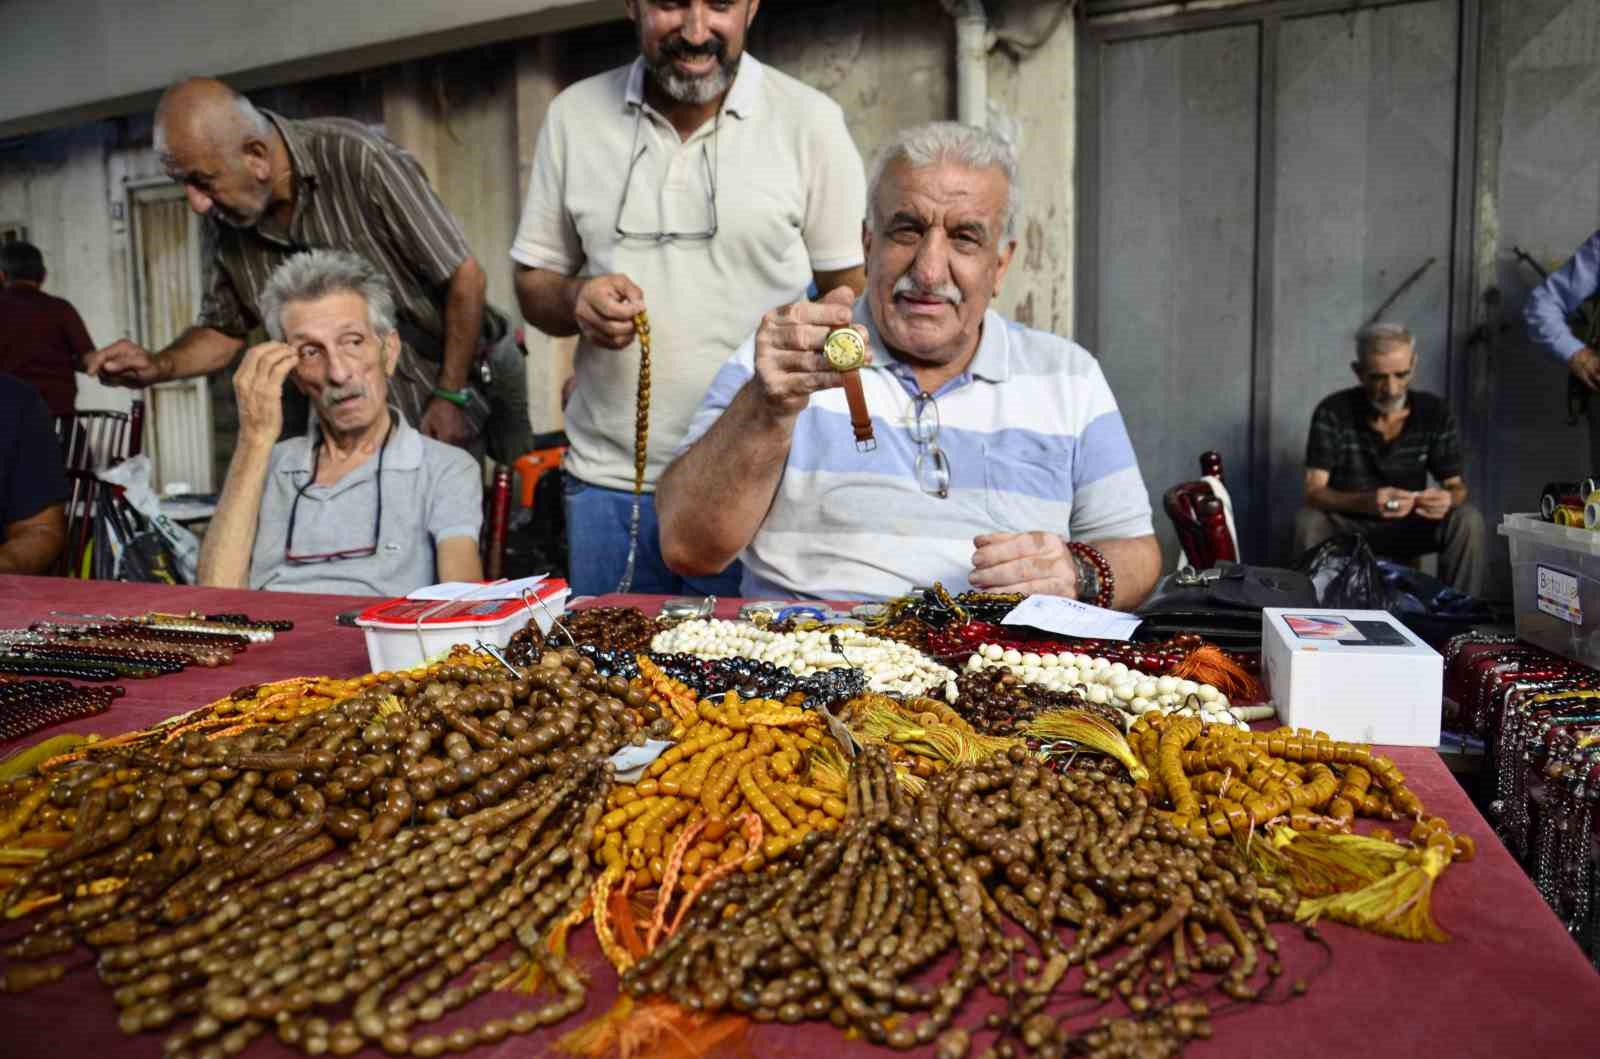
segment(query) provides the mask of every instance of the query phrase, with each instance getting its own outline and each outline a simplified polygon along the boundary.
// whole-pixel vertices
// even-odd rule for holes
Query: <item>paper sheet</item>
[[[615,770],[615,778],[618,782],[630,784],[638,782],[647,768],[663,752],[672,745],[671,741],[647,739],[642,746],[625,746],[620,749],[609,759]]]
[[[520,598],[524,590],[536,592],[539,585],[547,579],[547,575],[537,575],[515,580],[504,580],[487,584],[472,582],[448,582],[420,588],[408,594],[407,599],[447,601],[467,598],[487,600]]]
[[[1064,597],[1048,595],[1031,595],[1010,611],[1002,621],[1002,625],[1026,625],[1063,635],[1124,641],[1129,640],[1142,620],[1137,616],[1088,604]]]

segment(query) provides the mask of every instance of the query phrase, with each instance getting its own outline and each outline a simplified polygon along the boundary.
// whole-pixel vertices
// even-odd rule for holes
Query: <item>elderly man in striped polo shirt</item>
[[[1161,567],[1148,498],[1121,415],[1095,358],[1072,341],[1025,327],[988,310],[1014,254],[1019,196],[1011,147],[980,128],[938,122],[906,131],[878,157],[870,173],[864,243],[869,288],[853,305],[846,291],[771,311],[716,377],[658,491],[662,552],[674,569],[689,576],[713,571],[744,558],[744,595],[883,599],[938,580],[953,588],[1062,595],[1130,609],[1148,595]],[[841,380],[820,352],[831,329],[853,326],[866,341],[871,361],[859,373],[877,446],[858,452]]]

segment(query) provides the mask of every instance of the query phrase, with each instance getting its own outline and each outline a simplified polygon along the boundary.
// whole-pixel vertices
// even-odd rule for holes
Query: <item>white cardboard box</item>
[[[1440,734],[1443,658],[1386,612],[1305,608],[1264,608],[1263,613],[1263,663],[1270,691],[1284,725],[1324,731],[1335,739],[1393,745],[1438,746]]]

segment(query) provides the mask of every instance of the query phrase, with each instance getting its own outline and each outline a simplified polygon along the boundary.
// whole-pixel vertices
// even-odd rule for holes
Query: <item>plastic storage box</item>
[[[1508,539],[1512,572],[1516,632],[1519,638],[1591,666],[1600,667],[1600,532],[1548,523],[1531,514],[1506,514],[1497,531]]]
[[[452,601],[393,599],[370,606],[357,617],[357,625],[364,629],[372,672],[412,668],[448,652],[455,645],[483,642],[503,649],[515,633],[534,621],[545,635],[564,610],[570,593],[567,583],[556,578],[542,582],[526,604],[522,599],[465,599]]]

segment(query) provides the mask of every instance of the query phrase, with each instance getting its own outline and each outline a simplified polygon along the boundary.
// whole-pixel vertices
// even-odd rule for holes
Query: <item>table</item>
[[[1593,1013],[1600,1010],[1600,979],[1431,749],[1388,749],[1426,805],[1478,842],[1478,859],[1449,869],[1433,895],[1435,919],[1455,940],[1443,945],[1415,945],[1378,938],[1331,923],[1323,929],[1332,950],[1331,965],[1293,929],[1282,928],[1284,975],[1310,978],[1311,991],[1283,1006],[1256,1005],[1216,1017],[1212,1041],[1195,1043],[1185,1055],[1209,1059],[1311,1055],[1377,1057],[1537,1055],[1539,1059],[1600,1054]],[[0,575],[7,624],[26,624],[55,610],[133,613],[149,610],[229,610],[296,621],[296,628],[269,645],[254,645],[230,666],[129,684],[129,694],[108,713],[67,727],[112,733],[150,724],[174,712],[204,704],[245,683],[304,674],[354,675],[367,669],[361,631],[333,625],[333,615],[362,601],[353,598],[81,582]],[[111,999],[86,962],[60,984],[17,997],[0,996],[0,1057],[113,1055],[156,1058],[161,1052],[158,1035],[125,1038],[115,1027]],[[713,1054],[769,1056],[890,1056],[891,1052],[846,1039],[829,1026],[754,1026],[742,1044]],[[590,975],[590,1004],[580,1019],[604,1012],[615,996],[616,976],[598,953],[590,930],[573,937],[572,956]],[[553,1033],[536,1034],[470,1053],[500,1059],[549,1053],[556,1037],[579,1023],[575,1018]],[[526,997],[495,993],[472,1008],[471,1022],[528,1006]],[[654,614],[659,598],[605,596],[593,604],[635,603]],[[253,1057],[286,1054],[275,1042],[264,1038],[243,1054]],[[989,1008],[977,1002],[959,1020],[975,1026]],[[735,613],[739,600],[719,601],[719,616]]]

